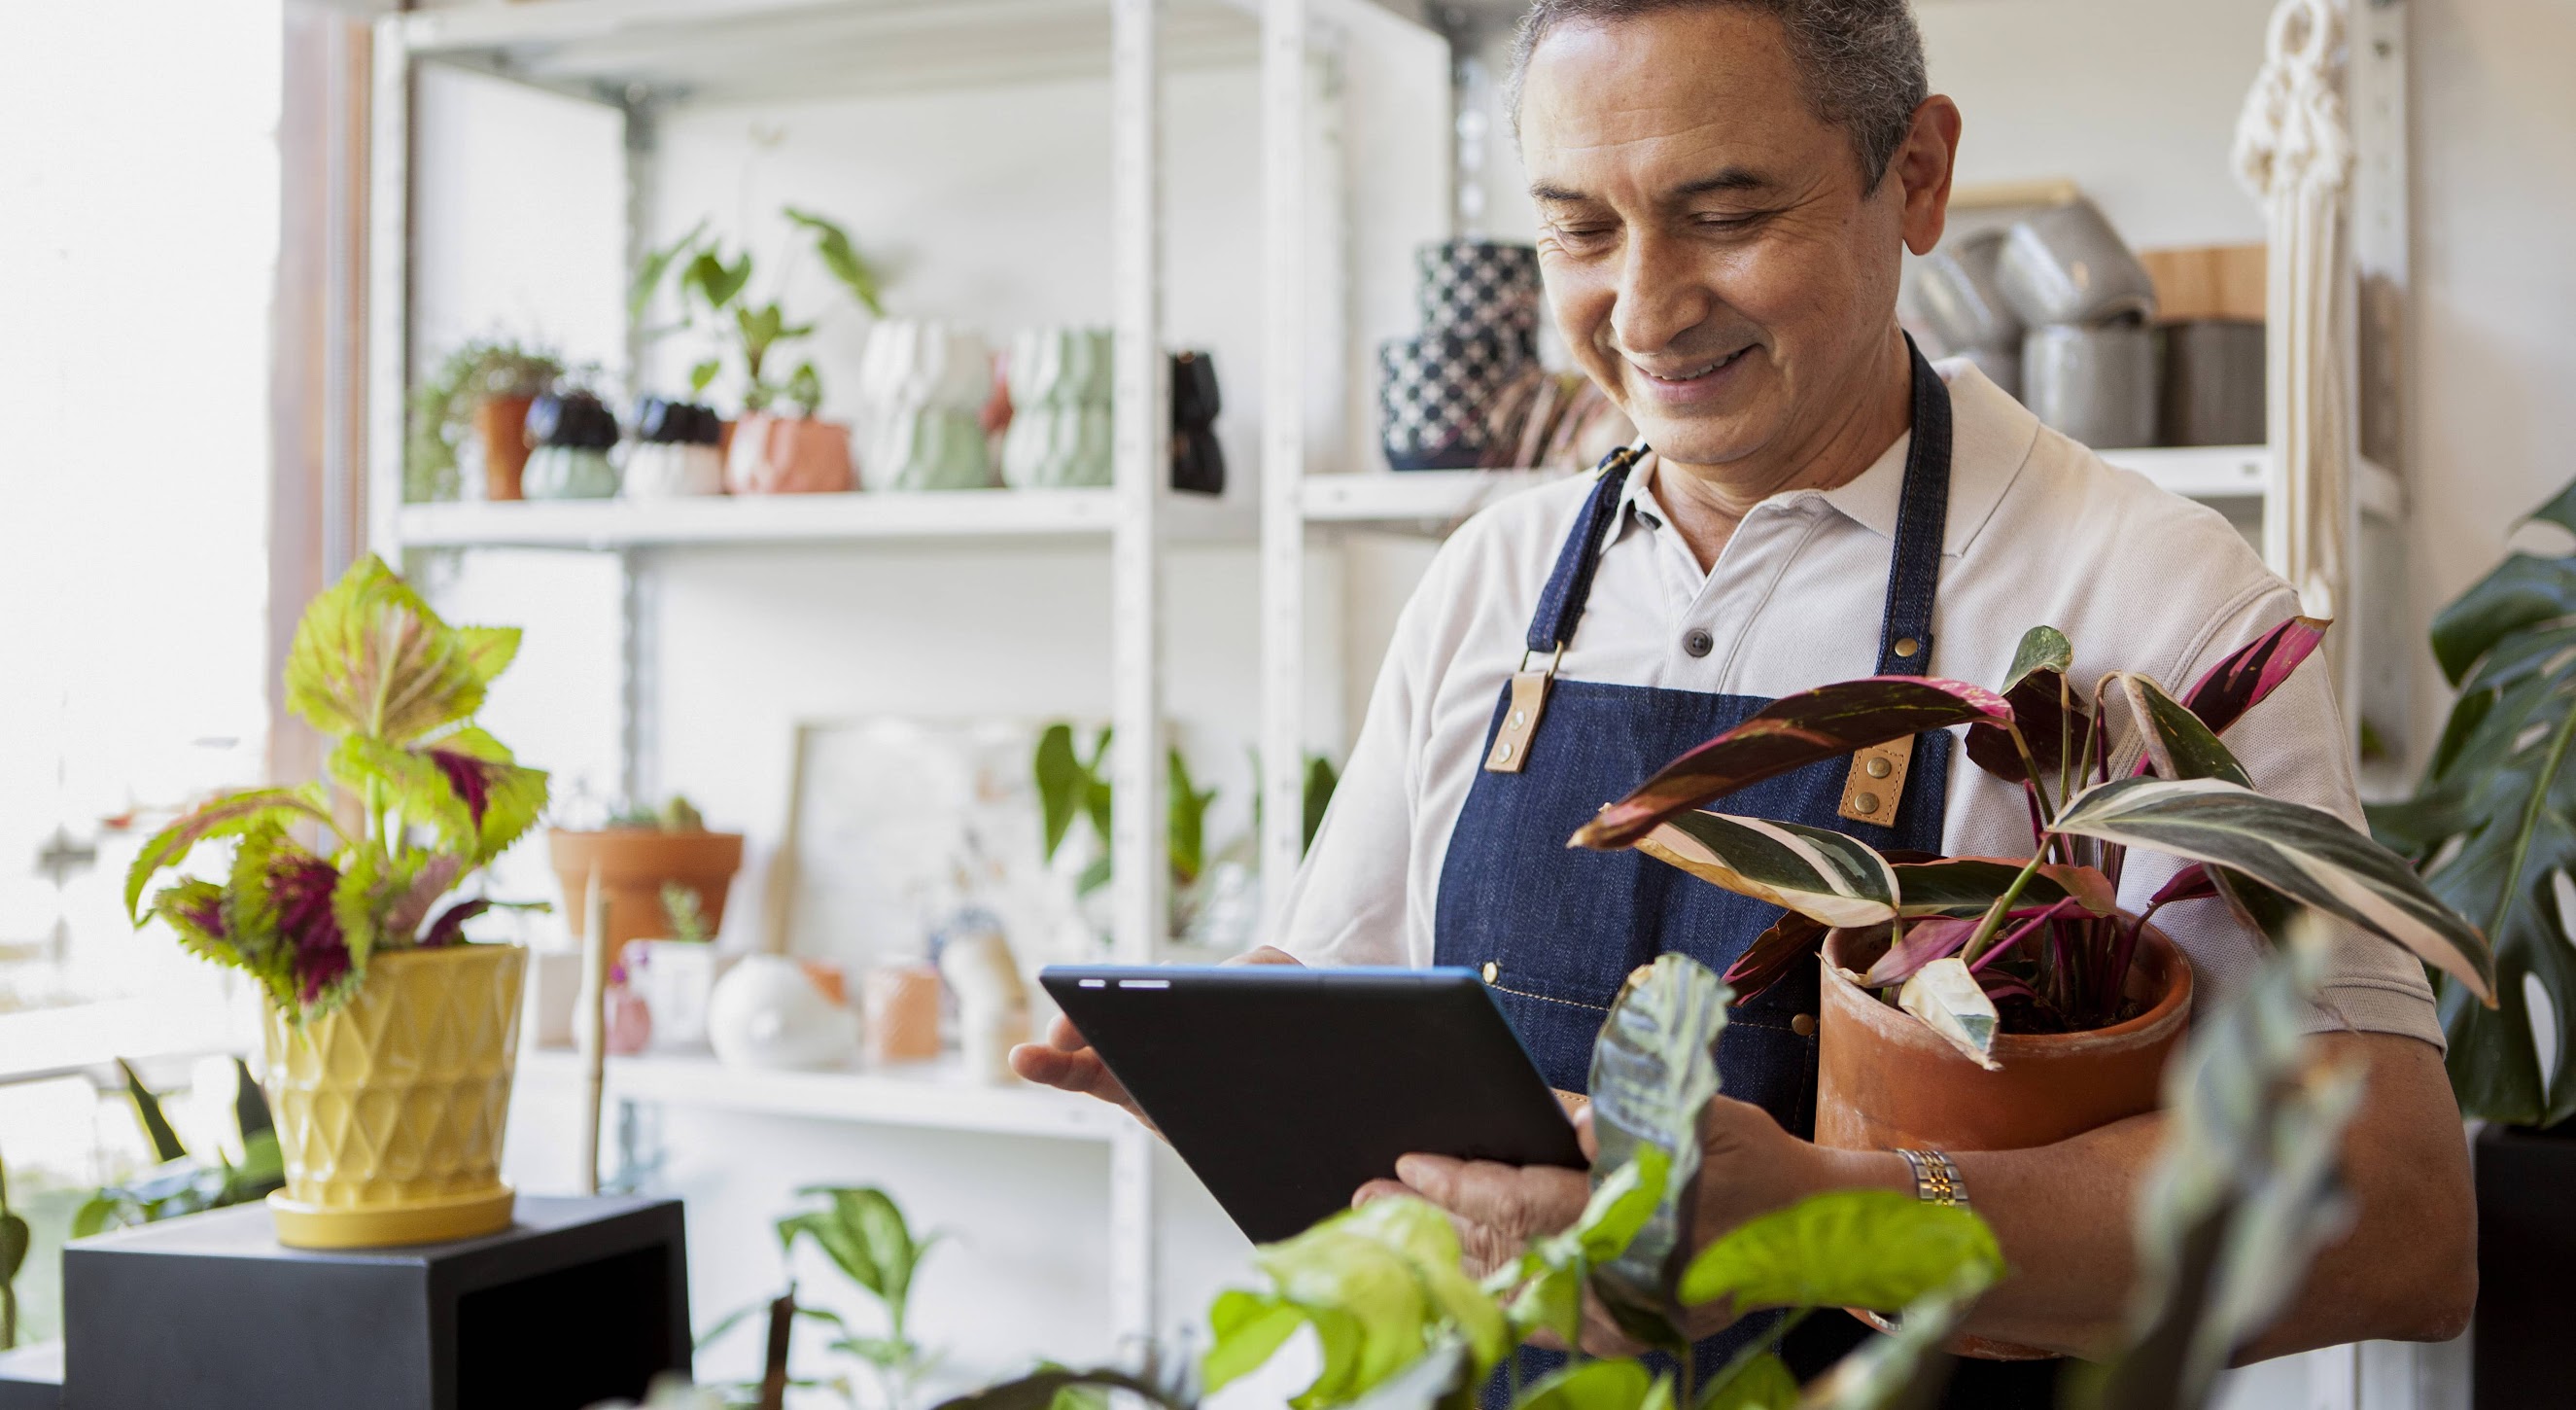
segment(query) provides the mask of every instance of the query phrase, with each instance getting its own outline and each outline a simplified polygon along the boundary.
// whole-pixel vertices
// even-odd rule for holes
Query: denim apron
[[[1584,1093],[1596,1034],[1630,971],[1675,950],[1722,972],[1784,911],[1712,885],[1637,852],[1569,850],[1565,838],[1664,764],[1773,703],[1766,698],[1552,679],[1518,771],[1480,770],[1469,791],[1442,866],[1435,915],[1435,964],[1478,969],[1551,1087]],[[1947,387],[1912,344],[1912,431],[1880,630],[1879,674],[1921,675],[1931,655],[1931,622],[1948,500],[1951,424]],[[1725,1095],[1760,1106],[1792,1134],[1813,1137],[1818,973],[1804,965],[1757,997],[1732,1009],[1717,1051]],[[1842,816],[1848,761],[1831,759],[1749,786],[1724,800],[1725,811],[1841,831],[1879,849],[1940,850],[1954,736],[1937,730],[1917,737],[1892,826]],[[1525,661],[1553,661],[1572,640],[1639,447],[1607,457],[1583,515],[1563,546],[1528,629]],[[1792,1364],[1809,1374],[1864,1335],[1857,1321],[1820,1311],[1791,1340]],[[1751,1316],[1694,1348],[1699,1370],[1710,1374],[1773,1319]],[[1563,1362],[1557,1353],[1522,1351],[1523,1385]],[[1515,697],[1506,685],[1487,735],[1488,760]],[[1498,1407],[1504,1382],[1499,1374],[1484,1399]],[[1969,1404],[2012,1405],[1989,1390]]]

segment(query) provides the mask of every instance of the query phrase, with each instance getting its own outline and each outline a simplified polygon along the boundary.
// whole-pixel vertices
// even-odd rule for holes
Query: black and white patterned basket
[[[1427,332],[1502,333],[1512,334],[1522,349],[1533,349],[1542,290],[1537,253],[1531,245],[1483,240],[1455,239],[1419,247],[1416,253],[1419,303],[1423,327]]]
[[[1436,331],[1381,343],[1378,352],[1382,443],[1391,468],[1399,470],[1473,468],[1485,450],[1485,430],[1478,414],[1496,391],[1529,360],[1517,337],[1505,332]]]

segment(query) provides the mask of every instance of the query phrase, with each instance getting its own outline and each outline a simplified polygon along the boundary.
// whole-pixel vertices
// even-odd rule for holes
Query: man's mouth
[[[1694,365],[1679,365],[1662,369],[1650,368],[1632,361],[1631,365],[1648,384],[1659,390],[1680,392],[1694,389],[1695,385],[1715,376],[1740,362],[1754,345],[1748,345],[1718,359]]]

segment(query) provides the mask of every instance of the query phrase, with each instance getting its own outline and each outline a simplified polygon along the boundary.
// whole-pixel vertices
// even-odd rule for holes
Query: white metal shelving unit
[[[1156,885],[1164,808],[1164,549],[1175,541],[1250,540],[1256,512],[1248,505],[1173,494],[1167,487],[1167,380],[1163,355],[1162,74],[1174,69],[1254,63],[1261,38],[1254,0],[526,0],[415,11],[382,18],[376,29],[369,234],[368,524],[371,547],[391,558],[406,549],[567,548],[614,552],[621,576],[621,783],[638,797],[652,791],[653,560],[657,554],[798,543],[862,550],[1038,540],[1099,545],[1112,583],[1112,720],[1116,729],[1114,953],[1124,963],[1157,959],[1166,898]],[[409,373],[411,175],[407,165],[414,72],[422,64],[452,65],[617,109],[625,128],[629,270],[649,245],[658,113],[689,102],[791,101],[1107,75],[1112,86],[1112,299],[1116,337],[1115,484],[1101,489],[810,496],[659,502],[401,504],[401,463]],[[1110,1322],[1123,1347],[1160,1327],[1152,1137],[1108,1107],[1055,1093],[978,1088],[945,1071],[771,1074],[731,1072],[706,1059],[641,1057],[612,1061],[609,1088],[618,1100],[1102,1143],[1110,1149]],[[541,1083],[567,1060],[532,1050],[525,1070]],[[642,332],[629,329],[629,367],[642,361]]]

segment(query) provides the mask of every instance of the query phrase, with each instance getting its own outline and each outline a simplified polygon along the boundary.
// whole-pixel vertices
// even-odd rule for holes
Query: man
[[[1926,93],[1919,39],[1904,0],[1539,0],[1523,25],[1516,104],[1550,305],[1575,356],[1654,448],[1640,465],[1518,496],[1477,516],[1446,544],[1403,616],[1340,793],[1286,904],[1275,958],[1318,963],[1464,963],[1480,968],[1554,1084],[1578,1089],[1592,1029],[1638,955],[1679,948],[1722,966],[1753,938],[1743,921],[1712,927],[1691,909],[1708,888],[1632,854],[1566,852],[1571,827],[1664,761],[1776,697],[1875,670],[1998,683],[2025,628],[2050,623],[2074,642],[2078,681],[2129,668],[2180,686],[2297,607],[2219,515],[2163,493],[2047,429],[1969,367],[1919,364],[1894,318],[1901,251],[1928,252],[1940,238],[1962,118],[1949,99]],[[2358,1218],[2249,1358],[2365,1338],[2442,1339],[2459,1332],[2474,1300],[2473,1211],[2464,1146],[2422,970],[2393,945],[2343,933],[2314,1023],[2327,1056],[2361,1064],[2370,1088],[2344,1144]],[[2078,1354],[2118,1333],[2133,1274],[2129,1211],[2163,1125],[2149,1115],[2038,1150],[1954,1154],[1966,1187],[2014,1270],[1978,1307],[1970,1333]],[[1813,981],[1748,1003],[1728,1032],[1726,1091],[1707,1129],[1700,1228],[1715,1232],[1823,1189],[1870,1186],[1920,1192],[1902,1157],[1812,1146]],[[1859,825],[1832,767],[1762,814],[1956,854],[2015,855],[2028,844],[2024,803],[1932,734],[1918,739],[1911,775]],[[1450,1209],[1480,1267],[1573,1220],[1585,1198],[1581,1175],[1414,1156],[1361,1198],[1407,1189]],[[2319,661],[2234,728],[2229,740],[2263,790],[2358,818],[2343,728]],[[2254,962],[2259,942],[2213,900],[2169,906],[2159,920],[2193,960],[2204,1001],[2221,998]],[[1065,1027],[1016,1058],[1031,1079],[1124,1099],[1076,1034]],[[2030,1376],[1989,1369],[1961,1403],[2046,1403]],[[2140,855],[2125,875],[2123,903],[2136,910],[2176,864]],[[1548,678],[1526,697],[1508,683],[1525,672]]]

